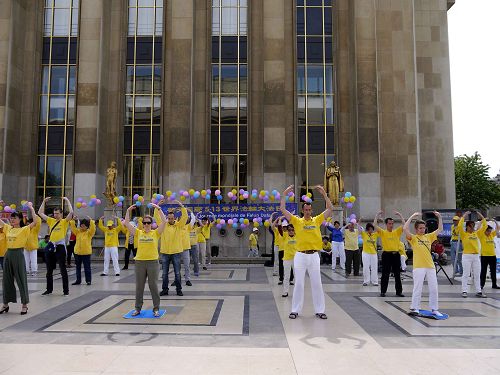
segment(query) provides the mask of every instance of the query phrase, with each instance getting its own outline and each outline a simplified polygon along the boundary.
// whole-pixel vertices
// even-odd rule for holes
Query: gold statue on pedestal
[[[336,206],[340,206],[340,192],[344,192],[344,182],[339,168],[333,160],[329,165],[325,172],[324,184],[325,190],[332,204]]]
[[[116,191],[117,165],[115,161],[113,161],[107,169],[106,174],[106,189],[103,194],[108,200],[108,204],[113,205],[114,204],[113,200],[116,195]]]

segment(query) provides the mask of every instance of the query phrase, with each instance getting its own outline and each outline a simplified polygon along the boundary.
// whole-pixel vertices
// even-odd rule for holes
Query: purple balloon
[[[353,206],[353,204],[349,202],[349,204],[348,202],[346,206],[348,207],[346,208],[352,208]]]

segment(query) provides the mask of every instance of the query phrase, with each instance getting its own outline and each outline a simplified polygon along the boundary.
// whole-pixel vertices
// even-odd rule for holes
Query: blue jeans
[[[81,268],[83,262],[84,271],[85,275],[85,280],[87,283],[91,283],[91,255],[80,255],[74,254],[75,258],[76,270],[76,281],[77,283],[81,283]]]
[[[199,254],[197,245],[192,245],[190,249],[190,253],[194,267],[194,274],[195,276],[199,276]]]
[[[456,261],[455,272],[457,274],[463,274],[462,261],[462,243],[460,243],[460,248],[458,248],[458,241],[451,241],[450,244],[450,251],[452,263],[454,265]],[[458,254],[458,259],[456,259],[457,257],[457,252]]]
[[[172,262],[174,270],[176,287],[177,292],[182,290],[181,279],[181,272],[180,274],[181,266],[181,259],[182,253],[178,253],[174,254],[162,254],[162,291],[168,291],[169,281],[168,274],[169,272],[170,262]]]

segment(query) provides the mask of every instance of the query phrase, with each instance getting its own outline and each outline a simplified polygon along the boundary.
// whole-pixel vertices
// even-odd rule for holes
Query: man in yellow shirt
[[[458,223],[459,234],[463,245],[462,266],[463,266],[462,283],[462,297],[467,298],[468,292],[468,278],[472,271],[473,278],[476,291],[476,296],[484,298],[487,296],[482,291],[480,283],[480,260],[479,256],[480,240],[477,231],[474,232],[475,222],[470,219],[465,222],[465,218],[470,215],[470,211],[466,211]],[[464,231],[464,221],[466,230]]]
[[[350,275],[353,267],[354,276],[359,276],[360,261],[359,246],[359,240],[358,242],[359,234],[358,229],[354,227],[357,226],[362,232],[363,228],[358,225],[355,219],[353,219],[341,229],[345,239],[344,238],[345,243],[344,248],[346,256],[345,272],[345,276],[347,279]]]
[[[454,267],[454,272],[456,276],[462,276],[463,272],[462,265],[462,256],[463,248],[462,244],[459,240],[459,236],[458,223],[461,217],[455,216],[453,218],[453,223],[451,227],[451,233],[450,250],[451,260]]]
[[[91,286],[91,266],[92,244],[92,239],[96,231],[96,226],[94,220],[87,216],[87,219],[80,220],[79,228],[77,228],[74,220],[70,221],[70,226],[72,233],[76,236],[76,240],[74,250],[76,270],[76,281],[72,285],[81,285],[81,267],[83,263],[86,284]]]
[[[249,250],[248,257],[258,257],[258,236],[259,232],[257,228],[253,228],[252,232],[249,236]]]
[[[395,229],[394,226],[394,220],[389,217],[385,219],[386,230],[385,230],[378,226],[378,222],[384,212],[380,211],[375,217],[373,224],[381,240],[383,253],[382,254],[382,266],[381,289],[380,297],[385,297],[388,286],[390,274],[394,273],[395,283],[396,295],[400,297],[404,297],[403,292],[400,274],[401,264],[399,249],[400,238],[402,234],[405,221],[403,217],[398,211],[394,213],[401,218],[402,226]]]
[[[69,222],[73,216],[73,208],[68,198],[63,196],[63,201],[68,205],[69,212],[65,219],[63,213],[63,208],[59,207],[54,208],[53,213],[54,218],[48,217],[45,213],[45,204],[52,198],[48,197],[43,200],[43,201],[39,209],[38,214],[41,218],[47,222],[49,230],[50,242],[54,245],[52,250],[45,254],[47,267],[47,273],[46,277],[47,281],[46,291],[41,295],[50,295],[53,290],[53,272],[58,264],[62,278],[63,288],[63,296],[69,296],[69,283],[66,265],[66,236],[69,226]]]
[[[378,265],[377,242],[378,236],[372,223],[366,223],[366,230],[363,230],[361,234],[363,241],[362,259],[363,265],[363,273],[364,279],[363,286],[367,286],[371,282],[373,286],[378,286]]]
[[[169,276],[168,276],[170,265],[172,262],[174,270],[176,291],[178,296],[183,296],[181,280],[181,255],[184,250],[182,244],[182,238],[183,226],[185,226],[188,216],[186,208],[178,201],[173,201],[181,207],[181,216],[177,221],[173,211],[169,211],[167,215],[167,223],[161,235],[160,248],[162,267],[162,291],[160,292],[160,296],[168,295],[169,285]],[[162,220],[159,210],[155,208],[154,217],[156,222],[161,224]],[[161,206],[164,202],[160,201],[159,205]]]
[[[283,290],[282,297],[288,297],[289,290],[289,286],[293,284],[293,260],[297,251],[297,239],[295,235],[295,231],[292,224],[288,224],[284,229],[282,242],[284,250],[283,251],[283,263],[284,273]]]
[[[100,276],[108,276],[110,259],[112,259],[114,271],[115,276],[120,276],[119,256],[118,252],[118,248],[119,242],[118,237],[119,233],[123,231],[123,229],[120,218],[115,216],[114,218],[116,221],[116,226],[113,221],[108,219],[105,227],[103,221],[104,217],[103,215],[99,220],[99,229],[104,233],[105,237],[104,260],[103,271]]]
[[[205,239],[206,264],[210,265],[211,263],[211,252],[210,243],[211,233],[211,229],[214,224],[215,220],[215,217],[212,213],[212,221],[210,221],[208,217],[203,217],[201,221],[201,232]]]
[[[437,276],[431,250],[432,243],[437,240],[437,236],[443,229],[443,224],[441,214],[434,210],[434,214],[438,219],[438,229],[432,233],[426,234],[426,225],[424,221],[418,219],[415,223],[415,228],[416,234],[414,235],[410,232],[409,227],[411,222],[422,214],[416,211],[406,222],[403,229],[407,239],[410,243],[413,251],[413,286],[412,301],[409,315],[420,315],[420,310],[421,298],[424,281],[427,279],[429,294],[429,305],[434,315],[442,318],[442,314],[438,311],[438,287]]]
[[[319,252],[323,249],[322,242],[321,225],[326,219],[332,215],[333,206],[324,189],[321,185],[315,188],[322,196],[326,203],[325,211],[314,217],[312,215],[312,204],[306,202],[302,204],[303,217],[301,218],[290,213],[286,208],[285,198],[289,193],[293,191],[294,186],[290,185],[283,193],[280,204],[280,210],[287,220],[289,224],[293,224],[297,238],[297,252],[294,258],[295,288],[292,303],[292,311],[289,315],[289,319],[296,319],[303,308],[305,276],[306,272],[309,274],[314,308],[317,317],[321,319],[327,319],[325,312],[325,299],[321,282],[320,261]]]
[[[489,226],[485,218],[479,213],[480,218],[482,219],[481,223],[481,227],[478,232],[481,245],[481,254],[480,258],[481,264],[480,283],[483,290],[486,280],[486,272],[489,265],[492,284],[492,289],[500,289],[500,288],[497,284],[496,273],[496,266],[497,260],[495,248],[495,238],[500,236],[500,228],[498,222],[495,222],[496,230]]]

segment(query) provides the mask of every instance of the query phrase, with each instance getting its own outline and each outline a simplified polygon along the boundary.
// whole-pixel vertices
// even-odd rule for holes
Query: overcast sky
[[[458,0],[448,13],[453,116],[454,134],[454,155],[471,154],[478,151],[486,164],[490,165],[490,176],[496,176],[500,169],[500,119],[499,115],[500,101],[500,44],[499,40],[500,32],[500,0]]]

